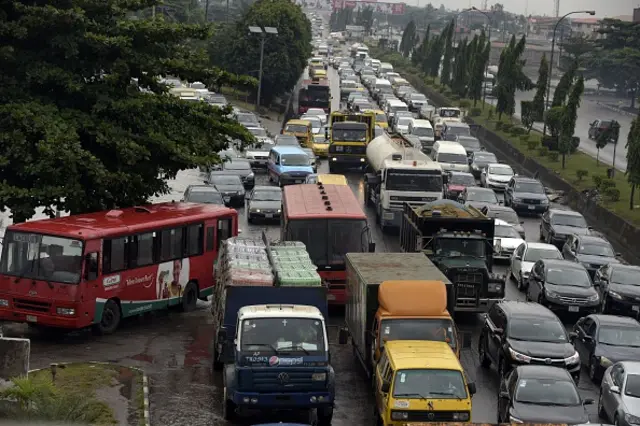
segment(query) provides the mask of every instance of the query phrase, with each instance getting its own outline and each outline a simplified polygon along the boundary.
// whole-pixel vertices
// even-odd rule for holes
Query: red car
[[[448,178],[447,182],[444,186],[444,194],[445,198],[450,199],[457,200],[458,197],[466,187],[477,186],[476,181],[474,177],[471,173],[461,172],[448,172]]]

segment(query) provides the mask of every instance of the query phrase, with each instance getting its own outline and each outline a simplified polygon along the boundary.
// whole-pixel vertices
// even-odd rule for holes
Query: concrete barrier
[[[30,339],[0,337],[0,379],[8,380],[17,377],[26,376],[29,370],[30,344]]]

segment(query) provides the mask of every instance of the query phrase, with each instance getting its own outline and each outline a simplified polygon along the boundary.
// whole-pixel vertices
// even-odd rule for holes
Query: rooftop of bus
[[[67,216],[58,218],[30,221],[11,225],[7,230],[36,233],[75,238],[82,240],[87,240],[125,233],[143,232],[150,229],[151,222],[154,229],[173,226],[185,223],[189,221],[202,221],[218,215],[237,215],[237,212],[233,209],[218,205],[180,202],[166,202],[113,210]]]
[[[286,217],[291,220],[302,219],[334,218],[347,219],[366,219],[366,216],[361,207],[360,203],[349,186],[342,185],[318,184],[303,184],[299,185],[291,185],[284,187],[283,203]]]

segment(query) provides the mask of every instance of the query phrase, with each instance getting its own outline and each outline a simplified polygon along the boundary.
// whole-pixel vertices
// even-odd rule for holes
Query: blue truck
[[[330,363],[329,343],[325,320],[328,316],[327,309],[327,292],[325,287],[290,287],[229,285],[218,289],[218,297],[213,296],[212,311],[214,318],[214,369],[222,370],[224,391],[223,402],[223,417],[232,423],[239,415],[262,411],[315,411],[318,426],[330,425],[332,420],[335,394],[335,375]]]

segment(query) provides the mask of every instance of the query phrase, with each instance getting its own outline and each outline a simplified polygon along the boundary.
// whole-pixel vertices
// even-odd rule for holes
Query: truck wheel
[[[190,312],[196,309],[196,305],[198,297],[198,288],[194,282],[189,282],[186,287],[182,295],[182,301],[181,310],[184,312]]]
[[[233,422],[236,418],[236,409],[235,405],[232,401],[227,399],[227,389],[228,388],[224,387],[223,394],[223,404],[222,411],[223,419],[229,422]]]
[[[323,408],[318,408],[317,411],[317,426],[330,426],[332,422],[333,412],[333,407],[327,407]]]
[[[112,334],[118,327],[122,317],[120,307],[114,300],[110,299],[105,304],[103,310],[102,317],[100,323],[94,325],[93,329],[96,334],[105,335]]]

